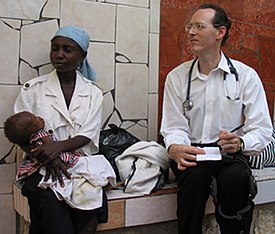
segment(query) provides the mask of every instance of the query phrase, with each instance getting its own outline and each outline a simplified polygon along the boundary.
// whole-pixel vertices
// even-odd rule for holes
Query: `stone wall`
[[[16,221],[12,198],[12,183],[15,177],[16,167],[16,152],[12,146],[6,139],[3,132],[3,121],[13,113],[13,104],[21,86],[24,82],[34,77],[47,73],[52,69],[49,58],[50,40],[60,26],[71,24],[82,27],[89,33],[91,38],[88,56],[97,73],[97,82],[102,87],[104,92],[103,121],[102,128],[107,127],[108,123],[114,123],[127,129],[142,140],[157,140],[157,134],[158,94],[159,30],[160,0],[26,0],[22,1],[14,0],[0,0],[0,53],[2,57],[0,65],[0,176],[0,234],[14,234],[16,230]]]

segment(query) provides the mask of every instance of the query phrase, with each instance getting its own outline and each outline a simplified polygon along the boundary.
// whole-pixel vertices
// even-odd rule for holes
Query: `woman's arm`
[[[31,156],[36,158],[38,161],[44,165],[47,165],[54,160],[63,152],[68,152],[82,147],[89,143],[90,141],[91,140],[86,137],[82,136],[75,136],[75,137],[67,139],[68,140],[58,141],[50,141],[44,142],[44,144],[34,150],[31,154]]]

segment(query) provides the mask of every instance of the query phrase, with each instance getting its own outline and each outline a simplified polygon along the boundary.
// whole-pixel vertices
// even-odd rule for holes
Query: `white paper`
[[[205,154],[197,154],[196,157],[196,161],[217,161],[222,159],[222,156],[220,152],[219,147],[204,147],[206,148],[202,148],[205,152]]]

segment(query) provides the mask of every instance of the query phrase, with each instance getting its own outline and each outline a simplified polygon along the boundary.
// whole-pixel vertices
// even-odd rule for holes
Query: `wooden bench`
[[[147,196],[137,196],[123,193],[122,188],[118,188],[107,191],[109,210],[109,219],[108,223],[98,225],[98,231],[137,226],[176,220],[176,195],[177,189],[176,185],[171,177],[164,188]],[[261,170],[253,170],[258,186],[258,193],[255,199],[255,204],[257,205],[275,202],[275,168],[266,168]],[[19,188],[14,185],[14,206],[16,211],[23,219],[29,222],[29,211],[26,198],[22,196]],[[214,212],[214,206],[210,197],[206,207],[206,214],[210,214]]]

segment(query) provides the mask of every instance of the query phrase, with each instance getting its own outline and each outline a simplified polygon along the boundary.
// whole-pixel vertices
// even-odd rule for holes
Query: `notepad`
[[[222,156],[220,152],[219,147],[203,147],[205,148],[201,148],[205,151],[205,154],[197,154],[196,157],[196,161],[217,161],[222,159]]]

